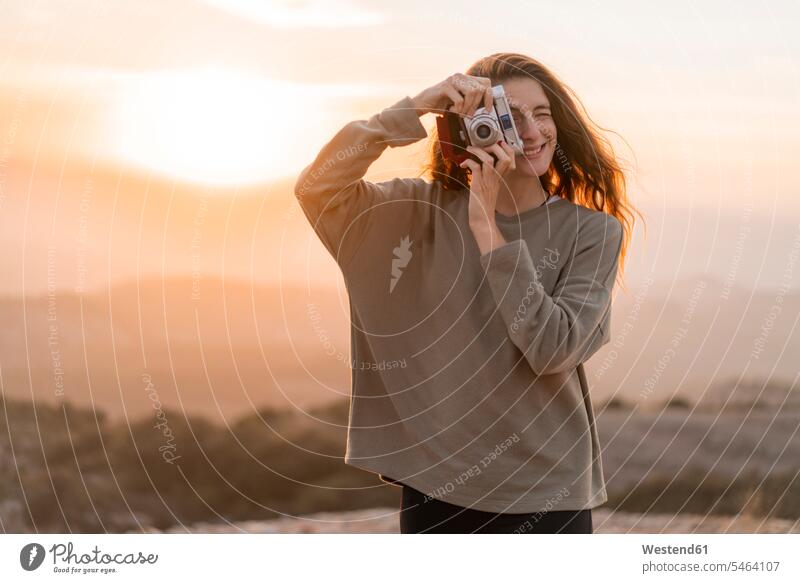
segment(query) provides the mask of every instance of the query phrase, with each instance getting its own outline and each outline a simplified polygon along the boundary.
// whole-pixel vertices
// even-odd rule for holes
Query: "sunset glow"
[[[75,1],[38,3],[5,1],[0,37],[0,208],[7,220],[2,231],[14,277],[2,282],[9,292],[47,288],[47,270],[29,265],[35,244],[45,256],[51,242],[25,233],[49,232],[78,268],[64,270],[65,285],[81,286],[84,273],[95,286],[133,271],[181,271],[194,264],[189,257],[174,256],[122,261],[118,250],[111,262],[103,251],[111,234],[126,246],[138,240],[139,221],[165,229],[145,240],[194,240],[180,229],[193,225],[208,192],[219,202],[252,199],[257,206],[233,219],[224,208],[206,211],[205,225],[221,220],[242,245],[207,249],[200,263],[246,277],[306,282],[309,272],[327,282],[331,259],[319,250],[308,263],[304,246],[314,235],[298,214],[290,186],[328,140],[349,121],[363,120],[497,51],[519,51],[541,60],[574,90],[595,122],[615,132],[606,134],[628,167],[631,199],[649,215],[649,240],[638,230],[627,268],[630,281],[645,281],[650,274],[714,273],[728,279],[732,264],[764,285],[783,286],[785,248],[795,240],[800,197],[790,176],[800,144],[796,67],[800,37],[791,33],[800,21],[796,2],[773,2],[766,7],[713,0],[656,7],[628,0],[577,9],[552,3],[535,7],[519,0],[504,3],[505,20],[478,18],[485,6],[476,0],[450,5],[421,2],[360,1],[216,0],[168,3]],[[402,147],[387,147],[364,174],[371,181],[418,176],[427,158],[428,139]],[[261,229],[276,241],[250,247]],[[264,252],[284,270],[265,269]],[[455,43],[478,23],[481,31]],[[431,114],[421,119],[428,129],[435,125]],[[127,215],[114,205],[127,204]]]
[[[150,73],[139,78],[114,112],[114,147],[122,159],[149,169],[173,175],[188,181],[220,185],[257,182],[278,173],[289,161],[289,149],[284,146],[300,111],[301,100],[298,90],[291,86],[225,70],[208,69]]]

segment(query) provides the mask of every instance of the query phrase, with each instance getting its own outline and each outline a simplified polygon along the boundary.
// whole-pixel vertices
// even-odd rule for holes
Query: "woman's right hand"
[[[429,112],[442,113],[447,110],[466,116],[472,116],[478,107],[483,106],[491,112],[493,100],[492,87],[490,78],[473,76],[460,73],[455,73],[443,81],[424,90],[411,99],[419,116]]]

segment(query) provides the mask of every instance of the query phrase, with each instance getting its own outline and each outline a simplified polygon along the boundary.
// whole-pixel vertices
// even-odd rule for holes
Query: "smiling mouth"
[[[535,148],[526,148],[523,150],[525,157],[533,157],[537,156],[542,153],[547,143],[545,142],[540,145],[539,147]]]

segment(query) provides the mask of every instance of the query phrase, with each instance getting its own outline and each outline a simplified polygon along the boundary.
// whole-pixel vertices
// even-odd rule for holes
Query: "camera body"
[[[522,141],[517,131],[504,90],[501,84],[492,87],[493,97],[493,108],[491,113],[483,107],[478,108],[471,117],[463,117],[456,113],[448,111],[436,117],[439,144],[443,158],[459,164],[466,159],[481,160],[465,148],[470,145],[485,147],[503,140],[517,153],[523,153]]]

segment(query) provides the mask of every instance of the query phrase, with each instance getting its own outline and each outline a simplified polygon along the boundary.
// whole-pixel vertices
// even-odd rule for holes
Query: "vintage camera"
[[[456,113],[448,111],[436,117],[439,144],[443,157],[458,164],[469,158],[478,161],[478,157],[465,149],[469,145],[485,147],[503,140],[517,153],[523,153],[522,142],[517,131],[504,90],[501,84],[492,87],[493,95],[493,109],[491,113],[486,111],[485,107],[478,108],[472,117],[463,117]]]

